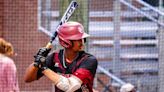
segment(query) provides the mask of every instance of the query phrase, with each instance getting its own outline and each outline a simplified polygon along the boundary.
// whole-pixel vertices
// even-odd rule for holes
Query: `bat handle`
[[[53,37],[51,39],[46,46],[46,48],[52,48],[53,47],[52,44],[53,40],[54,41],[57,36],[57,32],[55,32]]]
[[[48,42],[47,46],[46,44],[46,48],[51,49],[53,47],[51,42]]]

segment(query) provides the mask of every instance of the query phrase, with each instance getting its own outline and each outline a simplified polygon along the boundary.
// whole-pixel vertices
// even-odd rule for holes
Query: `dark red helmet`
[[[58,35],[60,44],[64,47],[68,48],[73,45],[71,44],[70,40],[77,40],[82,39],[90,36],[88,34],[84,32],[84,28],[80,23],[76,22],[67,22],[62,25],[60,27],[58,31]]]

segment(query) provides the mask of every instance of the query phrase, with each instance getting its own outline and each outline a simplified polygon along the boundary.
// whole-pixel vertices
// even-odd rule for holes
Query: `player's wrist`
[[[49,68],[47,67],[42,67],[41,70],[43,71]]]
[[[42,73],[46,70],[50,69],[47,67],[42,67],[40,68],[42,72]]]

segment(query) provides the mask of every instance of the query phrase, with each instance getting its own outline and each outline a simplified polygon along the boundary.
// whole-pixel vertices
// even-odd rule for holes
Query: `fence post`
[[[114,48],[113,63],[113,71],[115,75],[116,73],[116,76],[120,77],[120,68],[119,70],[120,66],[119,68],[120,64],[120,24],[121,20],[120,15],[121,10],[120,1],[118,0],[114,0],[113,7],[114,17],[113,15],[114,20],[113,24],[114,28],[114,41],[113,39],[114,44]]]
[[[159,82],[157,83],[159,83],[158,87],[159,91],[157,92],[164,92],[164,88],[163,90],[164,86],[164,44],[163,46],[164,40],[164,27],[162,26],[160,26],[159,31],[158,43],[159,51]],[[163,4],[163,0],[159,0],[159,9],[164,12]],[[164,22],[164,16],[160,16],[159,19],[159,20],[161,23]]]

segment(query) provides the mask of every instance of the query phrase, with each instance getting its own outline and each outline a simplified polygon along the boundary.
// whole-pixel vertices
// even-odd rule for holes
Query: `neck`
[[[75,52],[71,50],[67,49],[65,49],[64,53],[66,61],[69,63],[72,63],[74,59],[75,59],[78,54],[78,52]]]

